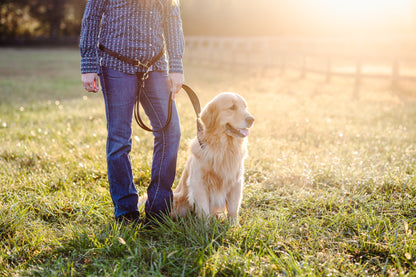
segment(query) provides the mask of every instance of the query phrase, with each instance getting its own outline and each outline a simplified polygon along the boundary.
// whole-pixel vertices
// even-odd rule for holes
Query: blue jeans
[[[100,75],[100,79],[104,97],[108,132],[106,154],[107,152],[108,180],[116,218],[127,213],[138,211],[138,194],[134,184],[130,156],[132,145],[132,118],[136,95],[140,81],[135,74],[128,74],[102,67]],[[181,134],[178,114],[174,103],[172,111],[172,119],[167,129],[153,133],[154,139],[153,158],[150,183],[147,190],[148,198],[145,207],[146,216],[158,217],[164,213],[169,213],[172,203],[172,185],[175,179],[177,156]],[[146,81],[146,94],[141,96],[141,103],[144,110],[149,119],[153,129],[158,130],[165,124],[168,112],[168,104],[170,91],[167,72],[159,72],[155,71],[150,73],[149,77]]]

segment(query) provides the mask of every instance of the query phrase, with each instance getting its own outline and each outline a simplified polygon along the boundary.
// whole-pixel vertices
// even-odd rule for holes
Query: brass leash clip
[[[144,89],[145,85],[145,79],[146,81],[149,77],[150,67],[147,67],[147,68],[146,72],[144,72],[141,79],[142,82],[142,86]]]

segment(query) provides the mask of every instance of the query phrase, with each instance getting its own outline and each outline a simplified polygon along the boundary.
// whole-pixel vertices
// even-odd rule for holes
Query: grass
[[[106,137],[104,107],[101,94],[85,94],[80,83],[78,51],[73,49],[2,49],[0,55],[0,276],[312,276],[416,275],[416,99],[414,84],[392,93],[388,82],[364,82],[359,99],[353,99],[353,80],[335,79],[326,84],[324,77],[311,76],[301,79],[292,72],[280,75],[272,70],[203,67],[189,63],[185,64],[187,83],[197,91],[203,104],[222,91],[237,91],[245,97],[256,120],[249,139],[249,157],[246,161],[245,186],[239,226],[230,226],[223,220],[182,219],[151,230],[121,226],[114,223],[112,205],[108,190],[105,156]],[[134,127],[133,170],[138,191],[143,194],[150,178],[152,135]],[[182,124],[182,140],[178,163],[178,181],[187,157],[187,141],[195,135],[194,116],[191,104],[182,94],[177,100]]]

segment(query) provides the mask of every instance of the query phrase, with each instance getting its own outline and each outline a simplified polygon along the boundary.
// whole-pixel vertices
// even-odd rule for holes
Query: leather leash
[[[113,57],[132,65],[136,67],[142,66],[143,67],[147,69],[146,73],[148,73],[151,66],[158,60],[162,57],[164,53],[164,49],[162,47],[162,49],[157,56],[155,56],[152,60],[147,63],[142,63],[141,61],[133,59],[129,57],[124,56],[107,48],[104,45],[100,44],[98,45],[99,49]]]
[[[166,129],[170,123],[172,115],[172,107],[173,103],[172,98],[172,91],[169,96],[168,111],[168,115],[167,120],[164,126],[158,130],[151,129],[144,123],[140,116],[139,110],[141,94],[145,92],[145,81],[148,79],[151,66],[158,60],[162,57],[164,53],[164,49],[161,50],[158,55],[153,58],[150,62],[143,63],[138,60],[133,59],[119,54],[107,48],[101,44],[98,44],[99,49],[111,56],[112,56],[122,61],[137,67],[141,66],[147,70],[144,72],[137,72],[136,74],[139,80],[141,80],[141,85],[138,90],[134,111],[134,117],[138,125],[143,129],[150,132],[157,132],[162,131]],[[197,132],[197,138],[199,143],[202,148],[203,146],[201,139],[201,135],[203,128],[200,118],[201,109],[199,100],[195,92],[187,85],[183,84],[181,89],[184,89],[188,96],[193,106],[194,110],[196,114]]]
[[[184,84],[183,83],[182,88],[183,89],[184,89],[188,96],[193,106],[194,110],[196,114],[197,136],[198,141],[202,149],[204,147],[201,136],[202,135],[203,127],[200,118],[201,109],[199,99],[196,93],[188,86]]]

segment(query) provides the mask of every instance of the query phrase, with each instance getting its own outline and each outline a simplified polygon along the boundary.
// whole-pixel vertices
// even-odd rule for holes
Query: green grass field
[[[221,91],[235,91],[244,96],[256,121],[249,138],[249,157],[246,161],[245,186],[239,226],[231,226],[223,219],[207,222],[191,218],[172,222],[151,231],[114,224],[112,205],[108,190],[105,156],[106,125],[102,95],[85,93],[80,82],[78,50],[62,49],[0,49],[0,276],[281,276],[353,276],[386,275],[416,276],[416,84],[392,93],[388,82],[365,82],[358,99],[353,99],[353,80],[335,79],[326,84],[325,77],[311,76],[301,79],[293,72],[280,75],[272,70],[245,70],[240,68],[202,67],[189,63],[185,64],[187,83],[197,91],[203,105]],[[150,178],[152,135],[134,126],[132,159],[136,185],[141,194],[145,191]],[[184,93],[177,98],[182,125],[182,140],[178,163],[178,182],[187,157],[187,143],[195,134],[194,113]]]

